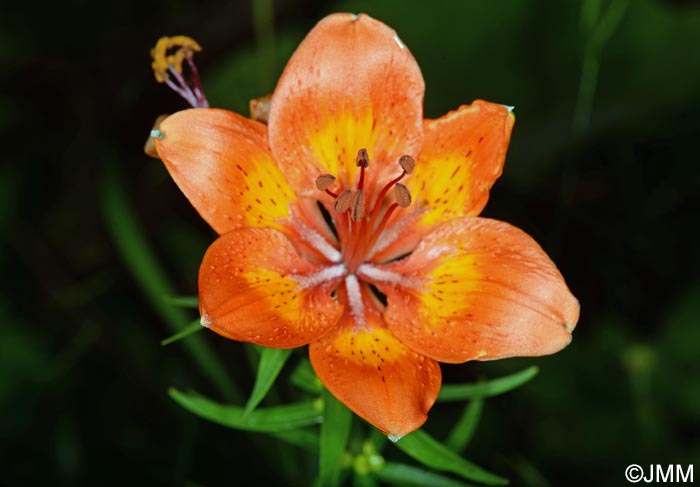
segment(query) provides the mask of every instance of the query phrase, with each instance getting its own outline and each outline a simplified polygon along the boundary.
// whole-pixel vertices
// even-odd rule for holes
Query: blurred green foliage
[[[195,365],[187,340],[202,340],[242,391],[252,390],[254,374],[243,346],[207,333],[162,348],[160,341],[172,333],[165,299],[154,307],[155,294],[144,295],[113,238],[121,213],[107,219],[99,207],[109,186],[97,184],[105,176],[122,191],[167,282],[168,293],[195,294],[198,262],[214,235],[188,205],[159,162],[146,158],[140,149],[156,115],[185,108],[182,101],[152,79],[147,51],[161,34],[190,34],[205,47],[197,59],[211,104],[246,113],[248,100],[268,93],[292,51],[315,21],[332,11],[364,11],[394,27],[419,62],[426,80],[426,116],[435,117],[477,97],[516,106],[517,121],[504,174],[493,190],[485,215],[514,223],[532,235],[556,261],[583,308],[572,346],[553,357],[443,366],[445,381],[459,383],[511,373],[536,364],[541,373],[523,388],[484,402],[481,418],[465,451],[466,457],[522,486],[621,485],[627,464],[691,463],[700,458],[700,264],[695,233],[700,212],[700,169],[697,152],[700,129],[700,4],[692,1],[619,0],[466,2],[277,0],[274,4],[274,30],[254,24],[249,2],[119,2],[108,0],[33,7],[18,3],[4,5],[0,25],[0,126],[5,144],[0,176],[0,464],[4,468],[0,482],[12,485],[118,485],[123,484],[210,485],[312,481],[316,467],[299,448],[203,422],[169,400],[167,388],[194,389],[223,400],[221,388]],[[462,414],[462,403],[436,405],[425,428],[443,440]],[[267,396],[261,406],[275,406],[295,396],[289,378],[305,351],[298,350],[281,373],[279,392]],[[387,447],[387,483],[411,474],[408,457]],[[601,43],[595,35],[609,8],[622,10]],[[195,310],[178,310],[181,325],[196,317]]]

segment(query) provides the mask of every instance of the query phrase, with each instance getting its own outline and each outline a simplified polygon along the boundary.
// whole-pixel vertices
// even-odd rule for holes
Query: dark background
[[[150,263],[129,258],[134,239],[123,240],[129,205],[174,294],[195,295],[198,262],[214,234],[188,205],[159,161],[144,156],[141,149],[155,116],[185,108],[184,102],[153,78],[148,51],[160,35],[189,34],[205,47],[196,57],[211,104],[247,114],[247,101],[270,91],[288,56],[315,22],[332,11],[364,11],[394,27],[415,56],[426,78],[426,116],[435,117],[477,97],[516,106],[517,119],[504,174],[493,190],[485,215],[513,223],[533,235],[557,263],[583,308],[571,347],[552,357],[442,367],[447,381],[470,381],[540,365],[540,375],[521,389],[487,401],[481,424],[465,456],[523,486],[625,485],[624,469],[629,463],[694,464],[700,477],[700,283],[697,233],[700,205],[700,5],[686,1],[570,1],[436,2],[388,0],[360,2],[276,1],[273,31],[261,9],[257,31],[249,2],[146,1],[140,2],[76,1],[47,5],[6,2],[0,15],[0,128],[3,140],[0,179],[0,485],[233,485],[304,482],[314,477],[314,459],[279,460],[290,453],[269,440],[206,423],[182,410],[167,397],[167,387],[192,388],[218,398],[228,395],[203,373],[187,340],[211,349],[244,394],[253,384],[245,347],[205,332],[164,348],[159,341],[196,314],[175,312],[149,292]],[[460,412],[454,405],[434,407],[426,428],[440,438]],[[296,393],[282,384],[279,401]],[[393,447],[385,454],[406,461]]]

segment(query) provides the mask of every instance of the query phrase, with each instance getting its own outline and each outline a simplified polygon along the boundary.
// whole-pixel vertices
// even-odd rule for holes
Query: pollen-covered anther
[[[364,217],[365,213],[365,197],[363,189],[358,189],[354,195],[352,203],[351,218],[354,221],[360,221]]]
[[[160,38],[150,53],[153,60],[152,64],[152,68],[157,81],[162,82],[169,78],[169,73],[171,66],[177,73],[182,73],[182,64],[185,59],[191,59],[194,53],[202,50],[201,46],[193,39],[187,36],[181,35],[169,37],[165,36]],[[168,51],[176,48],[178,49],[168,56]]]
[[[188,102],[193,107],[209,107],[208,102],[203,92],[198,70],[193,60],[194,53],[202,50],[201,46],[190,37],[179,35],[171,37],[161,37],[150,52],[153,61],[151,65],[156,79],[159,83],[165,83]],[[183,73],[183,64],[186,60],[189,68],[190,81],[188,82]]]
[[[334,209],[339,213],[343,213],[348,210],[351,206],[353,201],[353,195],[351,190],[345,190],[337,197],[334,203]]]
[[[414,158],[409,155],[402,155],[399,159],[398,163],[406,173],[407,175],[411,175],[415,167],[416,163]]]
[[[394,191],[396,202],[399,206],[403,208],[407,208],[411,203],[411,195],[409,191],[406,186],[401,183],[397,183],[394,187]]]
[[[328,174],[322,174],[316,178],[316,184],[317,188],[321,191],[325,191],[334,183],[336,179],[334,175]]]

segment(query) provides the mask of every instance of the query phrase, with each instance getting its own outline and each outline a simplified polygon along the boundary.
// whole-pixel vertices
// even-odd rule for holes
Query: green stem
[[[257,48],[259,86],[262,90],[263,94],[272,90],[274,83],[275,60],[274,11],[273,0],[252,0],[252,4],[253,18]]]
[[[600,0],[584,0],[581,11],[581,25],[585,32],[586,37],[577,100],[573,120],[573,129],[576,134],[582,134],[587,130],[590,124],[592,109],[600,71],[601,58],[603,49],[618,27],[629,5],[629,0],[612,0],[603,14],[600,14]]]
[[[598,50],[586,49],[584,56],[576,106],[574,114],[574,121],[573,126],[575,133],[580,134],[586,131],[590,124],[592,109],[600,68],[600,54]]]

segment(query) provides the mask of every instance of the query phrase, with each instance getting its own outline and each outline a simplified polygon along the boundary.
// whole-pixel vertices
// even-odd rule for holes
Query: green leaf
[[[299,363],[291,375],[291,382],[304,391],[314,394],[321,394],[324,388],[316,375],[308,359],[304,358]]]
[[[384,449],[388,441],[387,436],[376,428],[371,428],[369,435],[369,439],[377,453],[381,453]]]
[[[537,366],[531,366],[519,372],[499,378],[479,383],[467,384],[449,384],[443,385],[438,397],[438,401],[459,401],[493,396],[505,393],[518,387],[524,384],[536,376],[539,370]]]
[[[117,173],[114,163],[107,162],[101,183],[100,200],[104,220],[115,246],[133,277],[158,315],[171,329],[174,333],[180,332],[191,320],[190,316],[182,310],[166,303],[162,296],[174,295],[171,285],[157,259],[156,254],[150,246],[124,190],[124,185]],[[184,349],[190,353],[194,362],[204,374],[218,389],[227,400],[242,401],[242,395],[217,356],[202,336],[195,336],[181,342]]]
[[[175,334],[161,341],[161,345],[164,346],[180,340],[186,337],[204,329],[199,319],[198,319],[185,326],[182,330]]]
[[[284,349],[262,348],[254,388],[242,414],[246,416],[251,413],[264,398],[274,383],[276,379],[290,355],[293,349]]]
[[[401,463],[389,462],[385,464],[383,469],[376,474],[381,481],[389,484],[404,487],[423,487],[427,486],[434,487],[473,487],[473,485],[413,466]]]
[[[504,485],[509,482],[504,478],[487,471],[463,458],[421,430],[417,430],[394,443],[399,449],[424,465],[436,470],[454,473],[466,479],[475,481],[490,485]]]
[[[319,476],[317,480],[317,485],[325,487],[332,487],[340,485],[341,463],[350,432],[352,421],[352,413],[329,392],[324,390],[324,407],[323,422],[321,426],[319,457]]]
[[[301,447],[314,453],[314,455],[318,452],[319,444],[318,434],[317,431],[312,431],[308,429],[297,429],[293,430],[272,432],[268,434],[277,438],[290,444]]]
[[[173,306],[177,307],[198,309],[198,296],[165,296],[165,302]]]
[[[452,450],[458,453],[462,452],[471,439],[475,431],[482,413],[484,401],[481,397],[473,400],[465,407],[461,416],[457,423],[452,429],[446,441],[446,445]]]
[[[170,389],[169,394],[176,402],[189,411],[203,418],[230,428],[241,430],[276,433],[281,431],[292,430],[306,426],[321,423],[322,415],[318,406],[312,402],[305,402],[260,409],[252,412],[247,416],[243,417],[243,408],[230,405],[222,405],[196,393],[184,393],[175,389]]]

